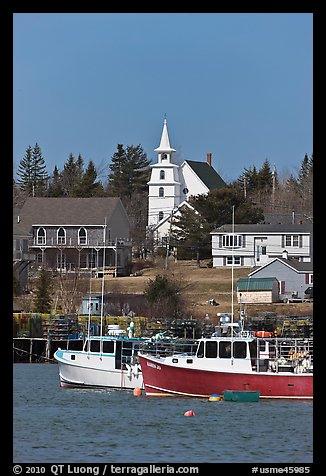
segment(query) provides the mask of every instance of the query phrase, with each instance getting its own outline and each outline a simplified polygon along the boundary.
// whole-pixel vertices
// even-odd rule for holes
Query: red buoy
[[[193,410],[189,410],[185,412],[184,415],[185,416],[196,416],[195,412]]]

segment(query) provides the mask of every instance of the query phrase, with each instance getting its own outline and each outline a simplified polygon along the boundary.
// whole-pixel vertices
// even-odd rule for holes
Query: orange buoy
[[[184,415],[185,416],[196,416],[195,412],[193,410],[189,410],[185,412]]]
[[[134,396],[140,396],[142,395],[142,391],[141,388],[137,387],[135,387],[133,392]]]

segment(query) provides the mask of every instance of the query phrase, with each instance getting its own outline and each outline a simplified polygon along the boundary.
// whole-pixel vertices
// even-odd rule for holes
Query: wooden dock
[[[58,340],[36,337],[17,337],[13,339],[13,363],[54,363],[56,362],[53,356],[56,350],[60,347],[60,348],[76,350],[82,350],[84,339],[62,339]]]

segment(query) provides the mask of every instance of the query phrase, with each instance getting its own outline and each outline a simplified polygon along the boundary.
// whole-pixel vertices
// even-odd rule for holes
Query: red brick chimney
[[[207,162],[210,167],[212,164],[212,153],[207,153]]]

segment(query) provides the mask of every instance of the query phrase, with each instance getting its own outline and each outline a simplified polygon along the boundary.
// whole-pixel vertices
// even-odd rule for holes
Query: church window
[[[161,221],[163,219],[164,215],[163,211],[160,211],[159,214],[159,221]]]
[[[163,187],[159,187],[159,197],[164,197],[164,188]]]
[[[163,180],[165,179],[165,172],[166,171],[162,170],[160,172],[160,179]]]
[[[163,157],[161,158],[166,159],[168,158],[167,154],[163,154]]]

